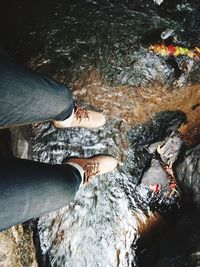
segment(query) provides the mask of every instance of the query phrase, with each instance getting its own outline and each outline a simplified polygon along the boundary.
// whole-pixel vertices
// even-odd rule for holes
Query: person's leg
[[[81,175],[77,168],[67,164],[65,165],[54,165],[26,160],[10,158],[8,159],[0,159],[0,231],[4,230],[15,224],[22,223],[32,218],[38,217],[51,211],[53,211],[67,205],[71,201],[73,200],[76,193],[82,180]]]
[[[0,53],[0,128],[34,123],[34,122],[51,121],[53,122],[54,127],[59,128],[79,127],[92,128],[97,128],[103,126],[105,123],[105,116],[101,113],[81,108],[75,106],[70,89],[66,86],[48,77],[33,70],[27,68],[19,64],[8,56]]]
[[[71,91],[66,86],[55,81],[46,76],[25,67],[19,64],[9,57],[1,54],[0,57],[0,127],[8,127],[14,125],[18,125],[29,124],[35,122],[46,121],[50,120],[63,121],[72,114],[74,107],[74,102]]]
[[[52,165],[45,163],[36,162],[28,160],[9,158],[10,159],[0,158],[0,231],[4,230],[15,224],[22,223],[32,218],[38,217],[49,212],[56,210],[68,204],[69,202],[74,200],[75,195],[81,184],[83,185],[87,184],[92,176],[106,173],[114,169],[117,165],[117,161],[114,157],[106,155],[98,155],[88,158],[66,158],[63,165]]]

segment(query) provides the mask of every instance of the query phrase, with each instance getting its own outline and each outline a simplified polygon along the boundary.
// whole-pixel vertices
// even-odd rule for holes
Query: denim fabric
[[[42,215],[60,208],[67,205],[71,201],[73,200],[81,182],[81,176],[78,170],[74,167],[70,165],[52,165],[28,160],[9,158],[11,159],[0,158],[0,231],[4,230],[13,225],[24,222],[32,218],[38,217]]]
[[[78,189],[82,179],[78,170],[74,167],[70,165],[53,165],[26,160],[9,158],[11,159],[0,158],[0,230],[5,230],[11,226],[42,215],[60,208],[68,204],[74,197]],[[44,75],[20,65],[8,56],[1,54],[0,57],[0,127],[6,127],[18,125],[29,124],[36,122],[52,120],[63,120],[70,116],[74,107],[74,103],[70,89]]]
[[[35,71],[27,68],[19,64],[9,57],[1,54],[0,57],[0,127],[8,127],[14,125],[30,124],[34,122],[38,122],[52,120],[63,120],[70,116],[74,107],[74,103],[70,89],[64,85],[55,81],[50,78]]]

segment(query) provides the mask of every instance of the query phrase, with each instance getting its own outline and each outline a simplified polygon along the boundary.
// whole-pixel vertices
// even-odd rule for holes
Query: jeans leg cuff
[[[79,171],[81,178],[81,182],[79,187],[81,187],[83,184],[84,177],[84,173],[85,173],[82,167],[76,163],[72,163],[70,162],[68,163],[64,163],[67,164],[72,165],[74,167]]]
[[[57,121],[63,121],[69,118],[73,113],[75,106],[75,102],[73,101],[68,109],[63,111],[63,112],[58,115],[55,119]]]

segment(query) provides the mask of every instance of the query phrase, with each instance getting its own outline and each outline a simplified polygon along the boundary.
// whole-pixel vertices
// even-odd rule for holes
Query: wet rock
[[[152,265],[157,267],[172,266],[192,266],[196,267],[199,266],[199,257],[198,257],[200,248],[199,247],[200,238],[199,231],[199,206],[200,202],[199,195],[199,165],[200,157],[199,153],[200,149],[199,145],[192,148],[188,149],[176,165],[176,175],[179,182],[182,186],[183,199],[184,207],[184,213],[178,220],[171,228],[168,232],[166,237],[161,240],[154,246],[149,246],[146,252],[142,253],[139,257],[139,265],[144,267],[149,266],[149,262],[152,262]]]
[[[115,127],[118,122],[113,119],[101,129],[97,130],[80,129],[56,130],[49,123],[35,125],[32,130],[32,134],[33,156],[34,160],[55,163],[61,163],[64,158],[68,156],[90,156],[95,153],[108,153],[116,156],[121,163],[118,169],[111,173],[92,180],[88,187],[81,188],[77,194],[74,202],[62,209],[40,218],[38,226],[39,230],[42,251],[50,260],[52,266],[88,266],[86,267],[104,265],[116,266],[118,261],[120,266],[132,266],[136,265],[135,252],[136,241],[138,237],[138,228],[142,233],[148,224],[148,218],[152,218],[152,225],[156,224],[156,216],[151,211],[150,207],[156,207],[156,200],[148,194],[148,190],[142,186],[137,188],[139,174],[145,169],[146,161],[149,156],[147,149],[142,149],[138,155],[138,149],[147,146],[169,134],[179,126],[185,119],[185,115],[180,112],[163,112],[154,117],[149,123],[147,128],[145,124],[140,126],[143,132],[138,131],[136,126],[134,136],[138,137],[132,142],[136,145],[132,145],[126,140],[126,135],[121,135],[120,128]],[[119,156],[124,150],[122,143],[127,143],[129,153],[127,153],[125,158]],[[149,138],[151,134],[155,133],[155,138]],[[140,143],[141,136],[145,139]],[[158,127],[153,127],[154,123]],[[171,119],[167,121],[166,117]],[[135,172],[134,176],[131,172]]]
[[[138,9],[128,1],[106,1],[101,5],[99,1],[88,1],[84,3],[78,1],[72,2],[61,1],[53,6],[49,3],[45,6],[45,0],[40,8],[32,1],[30,6],[23,3],[19,6],[17,15],[22,21],[24,35],[19,38],[20,44],[14,46],[16,52],[16,47],[20,47],[18,52],[22,56],[29,57],[29,65],[52,76],[59,81],[71,84],[80,101],[88,103],[100,109],[107,110],[111,116],[115,115],[131,122],[135,121],[140,122],[146,120],[148,115],[164,110],[179,109],[188,114],[186,110],[187,102],[183,104],[183,95],[194,105],[198,94],[194,98],[189,92],[195,90],[186,88],[170,96],[169,91],[174,86],[181,86],[185,84],[197,83],[199,78],[199,63],[183,56],[173,59],[156,55],[148,51],[148,46],[145,42],[145,36],[149,43],[161,41],[162,33],[170,30],[177,39],[176,32],[181,33],[184,26],[178,19],[177,13],[173,18],[167,13],[173,14],[174,9],[180,12],[177,7],[180,1],[165,1],[157,8],[165,10],[165,15],[152,10],[152,7]],[[124,105],[126,102],[127,110],[122,114],[118,107]],[[149,1],[136,1],[137,5],[145,6]],[[196,9],[198,3],[194,1],[191,8]],[[114,109],[110,110],[110,100],[113,104]],[[184,16],[189,18],[191,13],[187,12]],[[153,34],[157,35],[157,39],[152,39]],[[139,89],[133,86],[144,85]],[[168,88],[159,85],[167,84]],[[33,16],[34,11],[38,16]],[[111,87],[110,84],[116,85]]]
[[[192,200],[196,205],[196,206],[200,207],[200,198],[199,194],[200,190],[200,145],[199,145],[194,148],[187,151],[185,155],[182,163],[180,163],[177,169],[177,173],[179,180],[181,180],[184,184],[186,188],[191,196]]]
[[[166,112],[161,112],[155,115],[153,119],[143,124],[137,126],[127,132],[127,138],[129,143],[129,147],[127,148],[127,152],[128,156],[124,168],[127,171],[139,182],[144,171],[144,169],[151,157],[148,151],[148,148],[151,144],[156,143],[162,140],[169,135],[174,131],[179,128],[180,125],[186,121],[185,113],[181,112],[177,112],[170,111]],[[127,165],[130,166],[128,170],[126,169]],[[134,149],[134,154],[132,150],[132,149]],[[134,168],[136,164],[137,168]]]
[[[42,71],[52,73],[50,74],[68,83],[77,80],[84,73],[92,69],[97,69],[101,74],[102,78],[108,83],[114,85],[132,85],[134,86],[145,85],[155,81],[160,84],[179,85],[186,84],[188,80],[192,83],[199,82],[197,75],[194,79],[190,77],[190,72],[197,68],[199,71],[199,62],[192,64],[190,59],[185,58],[186,64],[191,65],[187,72],[182,72],[182,70],[168,63],[171,60],[167,57],[158,56],[148,51],[148,47],[145,43],[145,39],[151,44],[156,41],[160,43],[162,32],[172,28],[175,37],[178,43],[189,47],[197,45],[193,40],[189,43],[184,43],[181,39],[180,35],[183,31],[187,33],[185,40],[189,40],[189,36],[193,36],[192,32],[188,33],[188,22],[182,23],[176,21],[176,16],[172,21],[171,17],[163,17],[153,11],[151,7],[153,2],[149,1],[149,8],[141,8],[148,5],[146,1],[139,1],[140,10],[137,6],[132,6],[124,2],[122,5],[108,1],[103,5],[95,1],[84,3],[74,2],[73,4],[61,2],[54,7],[54,13],[50,16],[46,16],[35,21],[35,27],[30,22],[32,30],[28,33],[26,39],[38,49],[38,53],[31,60],[30,65],[36,67]],[[153,39],[153,33],[158,33],[157,40]],[[188,20],[192,20],[192,14],[188,14]],[[198,28],[198,21],[196,20],[196,28]],[[23,53],[27,54],[25,47]],[[40,28],[36,26],[40,22]],[[195,39],[198,40],[197,34]]]
[[[166,23],[153,16],[150,17],[145,14],[110,9],[84,8],[80,12],[78,7],[74,7],[71,14],[63,14],[63,22],[60,18],[56,26],[54,22],[54,29],[49,29],[46,36],[42,32],[42,36],[47,42],[45,45],[45,52],[46,58],[50,60],[54,65],[59,66],[59,71],[61,74],[65,68],[66,72],[66,63],[68,66],[68,83],[72,79],[77,79],[78,76],[89,69],[97,67],[101,72],[105,80],[112,84],[121,84],[138,85],[146,83],[150,80],[156,79],[160,82],[164,83],[168,78],[169,70],[163,73],[162,69],[168,69],[164,62],[155,56],[140,47],[139,41],[144,33],[142,29],[146,28],[150,29]],[[82,26],[82,32],[78,31]],[[161,69],[157,67],[161,64]]]
[[[37,267],[37,262],[35,256],[35,250],[32,239],[32,232],[29,230],[24,228],[20,225],[0,233],[0,265],[2,266],[11,267],[15,266],[16,267],[26,267],[24,266]]]
[[[174,31],[173,32],[173,36],[178,44],[182,44],[184,46],[188,47],[192,47],[199,46],[200,42],[199,27],[200,20],[199,22],[199,10],[200,6],[198,1],[171,1],[165,0],[160,6],[157,10],[157,11],[161,16],[168,17],[171,21],[171,27]]]
[[[136,143],[139,145],[150,144],[163,140],[166,136],[171,134],[174,131],[180,127],[180,125],[186,122],[186,116],[183,112],[179,111],[164,111],[166,112],[161,112],[155,115],[152,120],[150,120],[147,122],[141,125],[137,126],[132,130],[131,129],[128,133],[128,138],[132,144]]]

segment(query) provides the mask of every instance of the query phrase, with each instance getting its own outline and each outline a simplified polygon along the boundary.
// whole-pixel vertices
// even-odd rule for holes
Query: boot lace
[[[76,107],[75,114],[77,120],[81,121],[83,119],[88,119],[89,121],[89,115],[87,110],[81,107]]]
[[[99,174],[99,162],[90,162],[86,163],[83,167],[85,173],[83,183],[87,183],[89,181],[90,177],[96,175],[98,172]]]

